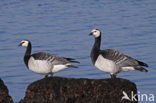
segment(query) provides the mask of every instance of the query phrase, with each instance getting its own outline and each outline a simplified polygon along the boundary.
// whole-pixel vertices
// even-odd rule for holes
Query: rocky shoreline
[[[5,85],[2,79],[0,79],[0,103],[13,103],[13,101],[10,95],[9,94],[8,89]]]
[[[25,96],[20,102],[21,103],[138,103],[135,101],[130,101],[125,99],[121,100],[123,96],[123,90],[126,94],[127,92],[128,97],[131,97],[131,91],[134,91],[132,92],[137,93],[137,89],[135,84],[128,80],[124,79],[119,79],[119,78],[114,80],[110,79],[83,79],[85,78],[79,79],[68,78],[56,77],[47,77],[49,78],[44,78],[40,80],[34,82],[29,85],[26,91],[26,95]]]
[[[135,95],[137,92],[136,84],[128,80],[124,79],[116,78],[118,79],[88,79],[84,78],[76,79],[72,78],[54,77],[47,77],[49,78],[44,78],[40,80],[38,80],[30,84],[27,88],[24,98],[20,100],[20,103],[139,103],[136,101],[132,101],[125,99],[122,100],[122,99],[124,95],[123,90],[127,95],[127,96],[131,98],[131,92],[132,90]],[[0,78],[0,103],[13,103],[13,101],[11,97],[8,92],[8,90],[3,81]]]

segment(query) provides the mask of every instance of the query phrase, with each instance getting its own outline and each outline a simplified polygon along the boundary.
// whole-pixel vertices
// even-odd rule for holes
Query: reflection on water
[[[0,4],[0,45],[0,76],[8,87],[9,91],[15,102],[20,100],[24,95],[27,86],[33,81],[43,78],[43,76],[34,73],[28,70],[25,66],[23,60],[24,50],[17,47],[19,42],[24,39],[28,39],[32,41],[33,49],[33,53],[40,51],[52,53],[60,56],[67,57],[71,57],[76,59],[81,62],[78,69],[68,69],[55,74],[55,76],[67,77],[72,78],[92,78],[96,79],[105,78],[109,77],[109,75],[100,71],[93,66],[90,59],[90,53],[94,40],[88,36],[89,32],[94,28],[97,28],[101,30],[103,34],[102,37],[102,49],[110,48],[118,50],[139,60],[146,62],[150,66],[148,73],[136,72],[138,71],[120,73],[117,77],[125,78],[135,82],[140,92],[149,94],[151,93],[156,94],[156,71],[154,66],[156,65],[155,61],[156,59],[155,53],[156,49],[155,47],[156,43],[155,41],[156,35],[155,36],[156,30],[155,29],[156,25],[155,20],[156,22],[156,5],[155,7],[156,1],[154,0],[137,0],[123,1],[107,0],[109,1],[101,0],[80,0],[76,1],[66,0],[55,0],[57,1],[48,0],[44,1],[40,0],[36,1],[32,0],[14,0],[10,1],[2,0]]]

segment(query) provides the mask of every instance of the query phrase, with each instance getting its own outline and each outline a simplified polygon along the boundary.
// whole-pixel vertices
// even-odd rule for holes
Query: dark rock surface
[[[8,90],[3,81],[0,79],[0,103],[13,103],[13,101],[11,97],[12,96],[9,96]]]
[[[119,78],[115,80],[109,79],[75,79],[69,78],[71,79],[66,78],[56,77],[49,77],[34,82],[28,86],[25,97],[19,102],[22,103],[138,103],[136,102],[130,101],[125,99],[123,100],[120,99],[123,97],[123,91],[125,91],[131,99],[131,91],[133,91],[135,95],[137,92],[136,85],[128,80],[124,79],[119,79]]]

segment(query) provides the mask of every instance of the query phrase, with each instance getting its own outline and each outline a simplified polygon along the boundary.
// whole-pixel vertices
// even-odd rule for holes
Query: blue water
[[[43,76],[32,72],[27,69],[24,64],[23,59],[25,49],[17,46],[21,40],[26,39],[31,40],[33,47],[33,53],[40,51],[52,53],[61,56],[74,58],[81,62],[78,69],[67,69],[56,74],[53,76],[57,76],[73,78],[92,78],[96,79],[101,78],[110,78],[109,74],[102,72],[94,67],[91,62],[90,57],[90,52],[94,41],[93,37],[89,37],[88,35],[92,29],[97,28],[102,31],[102,49],[110,48],[115,49],[137,59],[145,62],[149,64],[148,73],[144,73],[136,71],[120,73],[117,77],[124,78],[130,80],[136,84],[138,89],[141,93],[152,94],[156,95],[156,55],[155,57],[156,49],[156,0],[0,0],[0,78],[2,78],[7,86],[10,94],[13,98],[14,102],[18,102],[22,98],[24,97],[27,86],[31,83],[44,77]]]

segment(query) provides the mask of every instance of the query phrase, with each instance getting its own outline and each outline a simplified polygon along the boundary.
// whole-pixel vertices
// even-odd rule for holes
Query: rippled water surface
[[[34,73],[30,71],[26,68],[24,64],[23,59],[25,48],[21,48],[17,46],[22,39],[27,39],[31,41],[33,46],[33,53],[41,51],[52,53],[61,56],[74,58],[81,62],[78,69],[67,69],[56,74],[53,76],[57,76],[73,78],[92,78],[96,79],[101,78],[110,78],[109,74],[100,71],[93,66],[90,59],[90,52],[94,41],[93,37],[89,37],[88,35],[93,28],[99,28],[102,32],[102,49],[110,48],[115,49],[135,58],[143,61],[149,64],[148,73],[144,73],[136,71],[120,73],[117,77],[129,79],[136,84],[138,89],[141,93],[152,94],[156,94],[156,55],[155,57],[156,49],[156,0],[1,0],[0,3],[0,76],[8,87],[10,94],[13,98],[15,102],[17,102],[24,97],[27,86],[31,83],[44,77]]]

